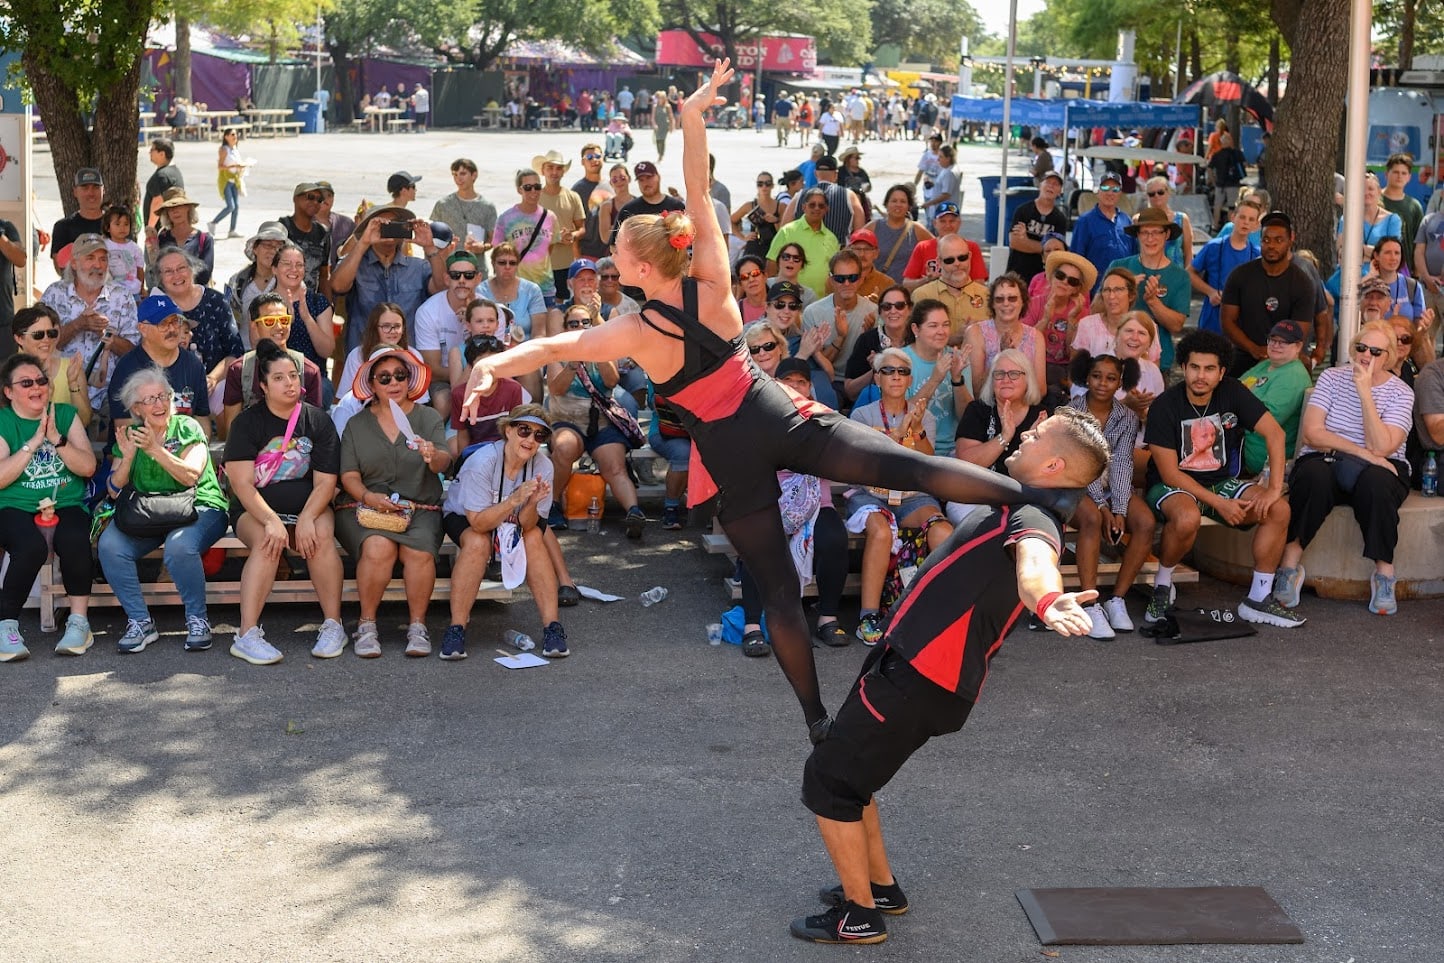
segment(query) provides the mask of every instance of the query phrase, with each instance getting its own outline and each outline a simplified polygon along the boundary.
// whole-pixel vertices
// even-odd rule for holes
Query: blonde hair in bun
[[[624,221],[619,230],[619,243],[625,243],[637,258],[648,263],[665,277],[676,278],[686,274],[689,262],[688,249],[696,232],[690,217],[682,212],[669,212],[664,215],[641,214],[633,216]]]

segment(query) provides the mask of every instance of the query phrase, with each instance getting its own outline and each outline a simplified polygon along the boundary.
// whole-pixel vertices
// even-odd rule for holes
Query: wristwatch
[[[33,453],[33,450],[28,442],[22,443],[21,448],[22,451],[28,454]]]

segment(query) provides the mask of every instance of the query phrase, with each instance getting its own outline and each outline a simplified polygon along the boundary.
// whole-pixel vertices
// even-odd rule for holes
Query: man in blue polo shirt
[[[1110,172],[1103,175],[1098,188],[1096,206],[1078,219],[1074,227],[1071,250],[1087,258],[1097,269],[1098,282],[1094,287],[1094,293],[1111,263],[1116,260],[1131,257],[1138,251],[1136,241],[1125,232],[1132,222],[1128,215],[1118,209],[1122,183],[1119,174]]]

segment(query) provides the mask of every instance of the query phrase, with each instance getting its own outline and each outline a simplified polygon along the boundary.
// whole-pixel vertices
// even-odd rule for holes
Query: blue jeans
[[[106,528],[98,541],[98,556],[103,572],[130,620],[143,621],[150,617],[142,591],[136,562],[163,545],[165,565],[181,597],[187,617],[207,618],[206,584],[201,555],[224,534],[228,526],[227,512],[212,508],[198,508],[198,520],[189,526],[175,530],[163,538],[136,538],[121,532],[113,523]]]
[[[210,222],[213,227],[218,224],[228,213],[230,216],[230,232],[236,232],[239,210],[239,194],[237,184],[228,180],[224,187],[223,195],[224,205],[220,212]]]

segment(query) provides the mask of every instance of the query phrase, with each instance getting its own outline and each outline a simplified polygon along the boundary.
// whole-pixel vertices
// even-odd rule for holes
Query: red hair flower
[[[694,237],[692,234],[677,234],[669,237],[669,242],[674,249],[684,250],[692,244]]]

